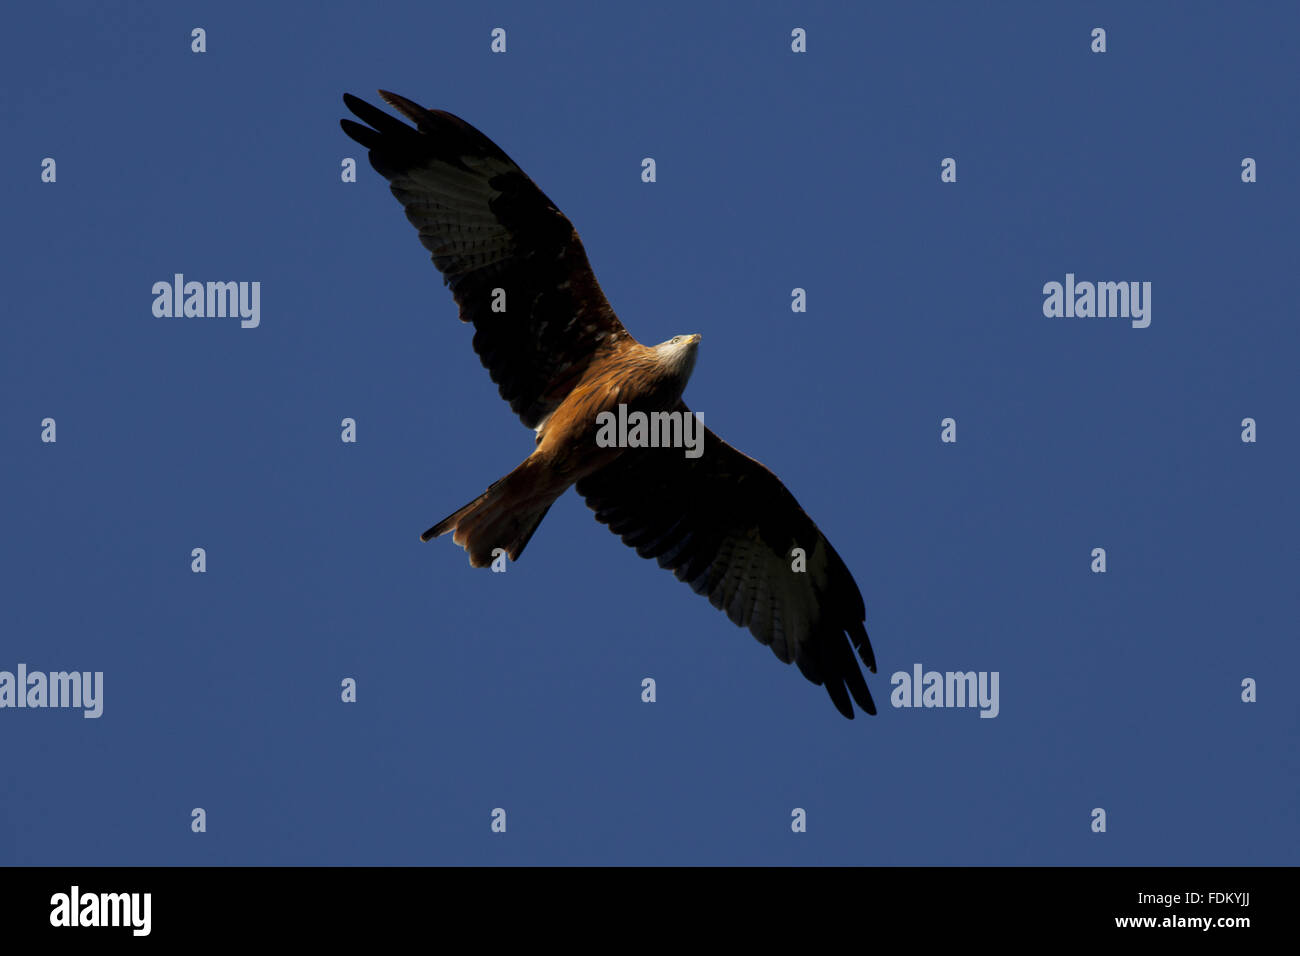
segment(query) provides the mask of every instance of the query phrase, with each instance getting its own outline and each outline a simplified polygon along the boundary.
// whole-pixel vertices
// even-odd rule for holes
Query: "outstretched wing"
[[[567,218],[502,150],[474,127],[448,112],[427,110],[395,94],[379,91],[384,100],[416,124],[414,128],[348,93],[343,101],[367,126],[344,118],[340,124],[347,135],[369,149],[370,163],[389,183],[460,307],[460,318],[475,325],[474,348],[504,398],[528,427],[534,428],[563,400],[594,356],[632,341],[601,291],[577,233]]]
[[[847,718],[855,716],[849,695],[867,714],[877,712],[852,648],[874,673],[875,660],[864,625],[865,611],[861,593],[841,557],[772,471],[705,429],[702,455],[688,459],[681,448],[630,448],[609,465],[578,482],[576,488],[601,521],[644,558],[653,558],[755,636],[785,663],[795,662],[808,680],[825,687],[837,709]],[[795,571],[795,547],[806,554],[806,571]],[[688,413],[684,402],[676,410]]]

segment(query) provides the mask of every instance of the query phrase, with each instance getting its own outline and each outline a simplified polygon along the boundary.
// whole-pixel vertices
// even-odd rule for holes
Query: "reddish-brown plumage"
[[[500,548],[516,561],[552,503],[573,484],[612,463],[625,449],[618,447],[601,447],[597,441],[597,422],[602,413],[616,411],[622,404],[629,411],[667,411],[676,407],[689,375],[689,368],[671,360],[675,354],[697,347],[700,336],[694,336],[678,349],[649,348],[629,338],[592,359],[554,412],[538,427],[536,448],[528,458],[481,496],[425,533],[424,540],[454,531],[453,540],[467,550],[473,567],[490,565],[496,549]]]

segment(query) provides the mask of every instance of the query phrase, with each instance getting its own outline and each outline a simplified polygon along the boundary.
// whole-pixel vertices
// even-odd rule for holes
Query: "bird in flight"
[[[449,532],[478,568],[505,554],[517,561],[550,507],[572,484],[603,523],[644,558],[653,558],[807,677],[825,688],[839,713],[854,718],[853,701],[869,715],[877,712],[853,649],[872,672],[876,670],[861,593],[842,559],[779,479],[765,466],[729,445],[695,421],[681,397],[696,360],[700,335],[680,335],[653,347],[641,344],[624,328],[597,282],[578,234],[564,214],[497,145],[465,121],[445,111],[428,110],[396,94],[380,91],[382,98],[414,127],[348,93],[344,104],[366,125],[342,118],[342,131],[369,150],[370,165],[386,179],[459,306],[459,318],[475,327],[472,345],[502,396],[535,436],[535,449],[519,466],[421,536],[426,541]],[[664,436],[681,440],[695,423],[701,439],[697,448],[663,447],[624,427],[638,413],[660,425]],[[614,414],[618,414],[621,440],[610,441]]]

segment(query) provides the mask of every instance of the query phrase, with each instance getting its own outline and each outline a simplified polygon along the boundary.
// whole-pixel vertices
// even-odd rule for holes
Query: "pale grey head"
[[[698,333],[688,335],[678,335],[653,347],[658,357],[664,366],[679,383],[683,390],[694,368],[698,347],[702,337]]]

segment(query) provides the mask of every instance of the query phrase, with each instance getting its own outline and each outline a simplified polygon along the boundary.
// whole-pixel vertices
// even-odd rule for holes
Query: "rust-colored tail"
[[[485,567],[491,564],[496,549],[503,549],[513,562],[518,559],[557,496],[549,491],[542,492],[537,487],[535,466],[529,458],[507,475],[495,482],[482,494],[422,534],[420,539],[427,541],[453,530],[453,541],[467,550],[472,567]]]

